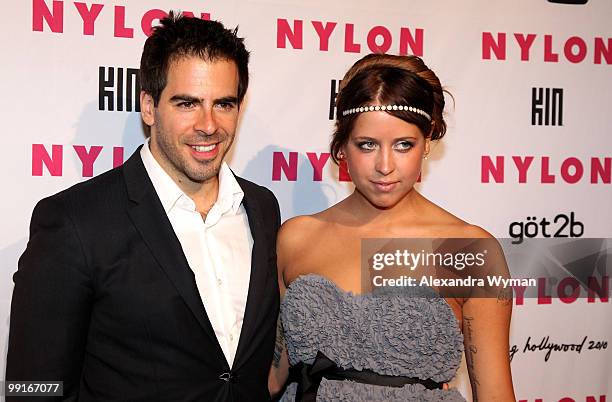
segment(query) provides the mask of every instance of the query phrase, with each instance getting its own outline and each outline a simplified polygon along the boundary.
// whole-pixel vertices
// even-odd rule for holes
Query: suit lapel
[[[189,266],[181,246],[143,164],[140,155],[140,147],[123,166],[124,175],[130,200],[128,211],[129,216],[153,255],[169,279],[173,284],[201,326],[216,346],[218,356],[224,356],[206,312],[196,285],[193,272]]]
[[[234,369],[240,366],[249,355],[246,355],[247,349],[255,333],[262,310],[260,303],[263,298],[263,293],[268,275],[267,268],[268,270],[265,233],[264,232],[263,220],[259,203],[252,193],[248,190],[248,186],[242,186],[244,193],[244,205],[247,212],[249,224],[253,240],[253,247],[251,259],[251,269],[249,287],[241,332],[234,362]]]

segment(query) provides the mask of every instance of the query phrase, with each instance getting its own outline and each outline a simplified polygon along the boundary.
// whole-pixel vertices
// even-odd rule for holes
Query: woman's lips
[[[389,192],[393,190],[399,182],[397,181],[372,181],[372,182],[377,189],[382,192]]]

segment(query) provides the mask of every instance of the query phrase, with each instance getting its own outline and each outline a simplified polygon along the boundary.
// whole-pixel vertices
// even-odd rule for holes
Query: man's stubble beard
[[[224,147],[219,152],[216,158],[210,161],[200,162],[194,160],[190,163],[178,147],[181,146],[176,144],[166,135],[164,130],[159,123],[159,118],[155,123],[155,130],[157,135],[151,137],[151,141],[155,141],[157,147],[170,167],[174,172],[187,177],[191,181],[197,183],[204,183],[218,176],[222,162],[233,142],[233,138],[226,134],[218,131],[210,135],[195,135],[187,141],[196,143],[203,140],[207,142],[218,142],[218,146]]]

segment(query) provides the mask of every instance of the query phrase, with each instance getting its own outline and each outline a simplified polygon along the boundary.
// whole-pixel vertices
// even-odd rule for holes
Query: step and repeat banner
[[[418,187],[425,196],[466,221],[479,225],[500,238],[526,239],[534,237],[612,238],[612,3],[608,0],[452,0],[306,1],[290,0],[230,1],[104,0],[92,1],[27,0],[5,3],[5,19],[0,26],[3,54],[0,103],[6,142],[0,160],[3,176],[0,302],[0,366],[4,375],[13,273],[27,241],[30,215],[37,200],[122,164],[144,139],[138,104],[138,67],[143,43],[157,21],[171,8],[199,17],[220,20],[228,27],[237,26],[252,54],[251,81],[229,165],[240,175],[270,188],[278,198],[284,218],[321,211],[352,192],[351,180],[330,160],[328,145],[332,129],[339,80],[355,61],[370,52],[420,55],[437,74],[454,99],[447,98],[448,135],[433,147]],[[511,333],[511,362],[517,400],[531,402],[612,401],[612,309],[609,297],[609,278],[599,279],[596,295],[577,287],[570,292],[541,278],[537,297],[515,297]],[[464,395],[470,394],[465,367],[454,382]]]

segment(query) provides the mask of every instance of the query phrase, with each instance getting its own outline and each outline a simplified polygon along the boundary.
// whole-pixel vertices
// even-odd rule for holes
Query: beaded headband
[[[421,109],[412,106],[404,105],[367,105],[358,107],[342,111],[342,117],[352,114],[357,113],[376,111],[384,111],[391,110],[395,111],[397,110],[404,111],[402,110],[408,111],[419,114],[431,121],[431,116],[427,113]]]

